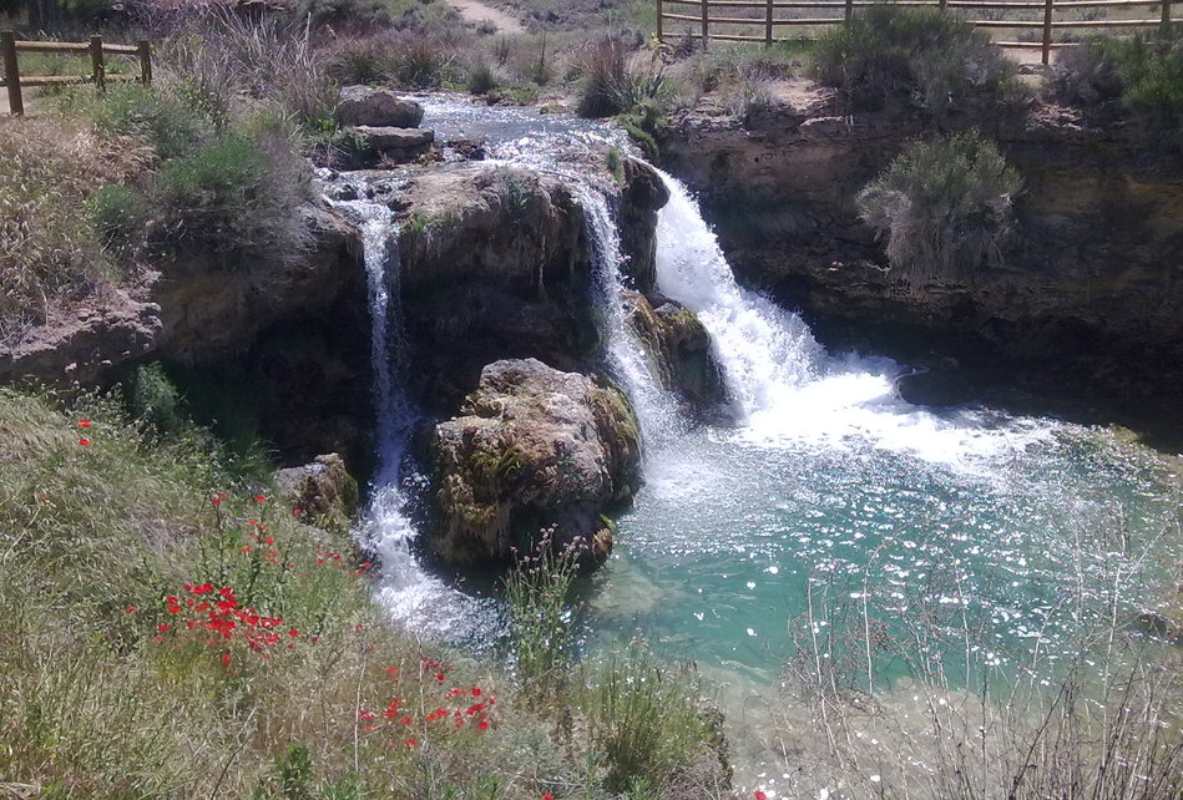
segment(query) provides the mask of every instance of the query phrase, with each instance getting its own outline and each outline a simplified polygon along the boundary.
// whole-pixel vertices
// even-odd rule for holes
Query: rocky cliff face
[[[1025,191],[1017,201],[1020,235],[1001,268],[914,285],[893,273],[871,231],[858,218],[853,198],[911,139],[924,133],[917,118],[891,113],[842,116],[833,92],[800,79],[775,86],[773,107],[742,122],[707,97],[696,109],[679,116],[662,147],[670,168],[698,192],[734,268],[744,282],[772,292],[785,304],[802,309],[822,334],[836,341],[857,343],[871,335],[878,350],[898,348],[908,358],[951,356],[964,366],[1006,366],[1011,380],[1073,380],[1075,389],[1124,401],[1164,399],[1183,377],[1183,213],[1183,170],[1144,157],[1118,133],[1093,130],[1068,109],[1039,105],[1019,122],[1002,121],[990,132],[1025,179]]]

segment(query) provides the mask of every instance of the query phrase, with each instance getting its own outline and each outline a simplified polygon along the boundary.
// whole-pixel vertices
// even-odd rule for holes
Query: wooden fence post
[[[947,6],[947,0],[939,0],[939,7],[942,12],[946,10]]]
[[[662,18],[663,12],[663,0],[656,0],[656,34],[659,43],[664,43],[663,34],[663,22]]]
[[[708,0],[701,0],[701,18],[702,38],[703,50],[708,49],[709,39],[709,23]]]
[[[97,35],[91,35],[89,44],[92,63],[93,81],[99,93],[105,93],[106,89],[105,82],[105,68],[101,37]]]
[[[145,40],[138,41],[139,56],[141,65],[141,77],[143,85],[150,85],[152,81],[151,46],[149,41]]]
[[[1042,64],[1046,65],[1049,64],[1052,34],[1053,0],[1045,0],[1042,46]]]
[[[1164,39],[1169,37],[1171,33],[1171,6],[1172,0],[1162,0],[1161,17],[1161,34]]]
[[[9,101],[10,113],[15,116],[21,116],[24,112],[16,47],[15,42],[15,33],[11,31],[0,32],[0,57],[3,61],[5,78]]]
[[[767,0],[766,9],[765,32],[765,47],[771,47],[773,40],[773,0]]]
[[[853,14],[853,0],[845,0],[844,18],[846,26],[849,26],[851,22]]]

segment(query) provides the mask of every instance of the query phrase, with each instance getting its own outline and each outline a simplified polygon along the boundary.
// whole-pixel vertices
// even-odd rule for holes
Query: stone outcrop
[[[358,85],[342,87],[336,113],[337,122],[343,127],[365,126],[407,128],[417,128],[424,115],[424,110],[418,103],[388,90]]]
[[[450,563],[511,559],[514,553],[531,554],[546,529],[555,547],[575,545],[591,563],[605,558],[612,547],[612,530],[601,514],[631,497],[639,481],[640,441],[636,418],[622,392],[583,375],[555,370],[534,359],[498,361],[483,369],[478,388],[466,399],[459,416],[436,426],[432,445],[437,521],[431,540],[433,550]]]
[[[695,189],[740,281],[768,292],[784,304],[801,309],[824,340],[837,345],[867,346],[936,368],[954,359],[965,370],[999,369],[1009,383],[1028,382],[1033,390],[1063,387],[1117,407],[1166,402],[1183,380],[1183,261],[1183,172],[1149,154],[1119,129],[1092,129],[1070,109],[1037,104],[1025,118],[990,120],[985,133],[1000,142],[1006,156],[1022,175],[1026,189],[1017,200],[1018,244],[1005,254],[1004,265],[916,283],[893,271],[872,231],[860,221],[854,198],[925,126],[915,115],[894,111],[848,116],[832,91],[800,79],[774,84],[770,107],[742,120],[710,96],[674,120],[661,145],[669,169]]]
[[[635,289],[646,294],[654,292],[656,284],[656,235],[657,213],[669,201],[669,192],[661,178],[648,164],[628,157],[622,164],[624,178],[618,214],[622,251],[627,260],[623,268],[624,274],[631,278]]]
[[[674,301],[655,295],[649,298],[637,292],[626,292],[624,300],[629,323],[637,333],[664,388],[675,393],[692,413],[707,414],[718,413],[727,399],[721,369],[713,353],[711,340],[708,332],[694,313]]]
[[[359,489],[356,481],[348,472],[344,459],[335,453],[317,456],[310,464],[280,470],[275,475],[275,482],[285,503],[293,508],[293,514],[298,510],[299,516],[316,524],[339,529],[346,529],[357,510],[359,501]]]

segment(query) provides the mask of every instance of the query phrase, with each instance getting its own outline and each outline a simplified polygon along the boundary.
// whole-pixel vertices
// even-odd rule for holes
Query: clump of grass
[[[647,784],[651,791],[658,791],[705,756],[711,758],[710,745],[716,738],[706,712],[709,707],[696,677],[690,671],[665,669],[655,664],[642,649],[627,657],[609,661],[595,673],[580,702],[587,716],[590,736],[595,750],[603,754],[607,773],[603,784],[610,792],[629,792]]]
[[[578,565],[572,552],[555,553],[550,546],[550,538],[543,536],[537,555],[523,557],[505,579],[505,590],[510,612],[512,660],[519,683],[542,698],[561,688],[567,677],[573,655],[572,610],[567,603]]]
[[[86,208],[94,228],[105,247],[122,248],[134,242],[141,235],[146,221],[147,209],[142,195],[129,187],[119,184],[106,184],[88,198]]]
[[[959,17],[933,9],[911,9],[878,4],[857,13],[848,25],[831,28],[819,39],[814,50],[815,71],[822,82],[842,89],[855,109],[878,110],[893,100],[909,102],[940,119],[955,111],[974,113],[993,113],[1017,103],[1022,97],[1015,64],[1006,58],[985,33],[978,31]]]
[[[646,65],[639,62],[629,63],[625,45],[619,38],[605,37],[594,45],[583,64],[583,75],[578,110],[581,116],[593,118],[610,116],[627,112],[643,104],[662,97],[665,86],[664,71],[660,61],[654,58]]]
[[[87,213],[88,200],[105,185],[129,182],[145,171],[152,157],[152,148],[136,136],[99,137],[78,121],[67,118],[44,117],[25,119],[8,119],[0,122],[0,282],[0,341],[9,341],[44,320],[52,307],[70,297],[84,296],[105,280],[119,280],[125,269],[104,247],[104,236],[117,231],[96,226],[93,213]],[[106,222],[122,225],[107,215]]]
[[[104,98],[89,102],[85,107],[97,132],[107,138],[134,136],[150,143],[160,159],[165,160],[182,156],[192,151],[211,131],[210,121],[199,109],[184,103],[180,97],[156,89],[135,84],[125,84],[111,89]]]
[[[291,130],[278,117],[265,117],[257,121],[251,135],[236,130],[218,136],[192,154],[165,164],[152,190],[153,201],[160,206],[164,220],[158,235],[163,243],[175,248],[192,244],[228,263],[243,257],[298,257],[310,243],[310,234],[297,208],[309,198],[309,174],[306,166],[293,151]]]
[[[1092,108],[1118,99],[1123,107],[1138,116],[1149,130],[1178,147],[1183,146],[1183,42],[1177,40],[1169,43],[1149,41],[1140,35],[1130,39],[1094,38],[1080,46],[1069,50],[1059,61],[1053,85],[1058,99]]]
[[[889,262],[909,276],[919,278],[968,272],[1001,261],[1002,247],[1013,231],[1013,201],[1023,185],[1018,172],[1010,166],[992,142],[974,131],[912,144],[874,181],[859,194],[857,201],[861,217],[885,239]]]
[[[467,88],[470,93],[478,96],[487,94],[497,88],[498,84],[495,72],[487,62],[480,60],[469,69]]]

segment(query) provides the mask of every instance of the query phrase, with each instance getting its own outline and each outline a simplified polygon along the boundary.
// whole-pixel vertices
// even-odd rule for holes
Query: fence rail
[[[656,0],[658,41],[665,42],[668,37],[699,37],[705,48],[711,40],[771,44],[787,40],[774,35],[777,29],[788,27],[822,27],[849,23],[856,9],[883,4],[882,0]],[[1167,34],[1172,24],[1172,5],[1183,0],[895,0],[888,5],[907,7],[929,7],[987,12],[1040,11],[1043,19],[969,19],[973,27],[987,29],[1035,29],[1043,31],[1039,41],[998,41],[998,46],[1041,49],[1043,63],[1047,65],[1052,48],[1070,46],[1074,43],[1053,41],[1052,31],[1064,29],[1137,28],[1159,27]],[[1126,9],[1132,7],[1158,7],[1159,16],[1143,18],[1093,19],[1068,20],[1056,18],[1056,11],[1075,10],[1104,13],[1109,9]],[[790,9],[842,9],[842,16],[808,17],[783,17],[775,12]],[[687,25],[685,32],[666,32],[666,22]],[[698,13],[680,13],[667,11],[667,6],[698,9]],[[745,32],[715,30],[712,26],[743,26]],[[764,15],[734,16],[744,12],[763,10]],[[760,34],[751,33],[753,28],[762,30]]]
[[[149,85],[152,80],[151,47],[149,42],[141,41],[135,45],[105,44],[100,36],[92,36],[89,42],[22,41],[17,39],[14,31],[2,31],[0,35],[0,59],[3,63],[4,75],[0,85],[7,87],[10,113],[15,116],[24,114],[22,87],[94,84],[99,92],[105,92],[107,82],[136,81]],[[90,75],[21,76],[18,56],[20,52],[90,55]],[[140,75],[107,74],[105,55],[138,57],[140,68]]]

